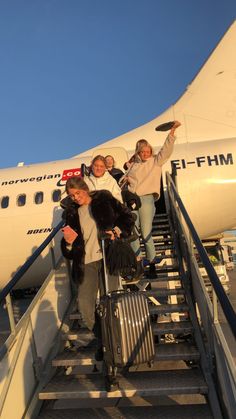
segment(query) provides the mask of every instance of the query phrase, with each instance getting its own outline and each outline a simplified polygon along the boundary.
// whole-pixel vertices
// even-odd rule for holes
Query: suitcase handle
[[[105,295],[108,295],[109,291],[108,281],[108,277],[106,265],[106,261],[105,248],[105,241],[103,237],[101,241],[102,249],[103,260],[104,270],[104,279],[105,291]]]

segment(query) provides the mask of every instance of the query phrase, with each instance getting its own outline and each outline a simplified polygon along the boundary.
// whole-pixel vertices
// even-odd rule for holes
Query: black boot
[[[101,346],[99,346],[96,351],[95,354],[95,360],[98,361],[98,362],[103,360],[104,355],[103,351],[103,347]]]
[[[105,387],[107,392],[110,392],[118,390],[119,386],[119,382],[117,377],[115,376],[110,375],[106,375],[105,378]]]
[[[153,279],[157,278],[156,272],[155,263],[150,263],[149,268],[148,278]]]
[[[135,275],[135,279],[141,279],[142,275],[143,277],[144,271],[142,260],[138,260],[140,261],[137,261],[137,267]]]

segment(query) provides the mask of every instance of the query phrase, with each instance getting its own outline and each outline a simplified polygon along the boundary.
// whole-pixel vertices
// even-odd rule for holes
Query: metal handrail
[[[22,277],[27,271],[42,252],[55,236],[62,227],[64,226],[65,222],[64,220],[63,220],[59,222],[59,223],[42,243],[34,252],[30,257],[21,267],[13,277],[3,289],[0,293],[0,304],[12,290],[17,283],[19,282]]]
[[[186,210],[184,205],[179,195],[172,179],[169,173],[167,173],[167,181],[170,185],[179,208],[192,236],[193,241],[201,258],[203,264],[205,268],[211,283],[218,299],[220,303],[225,316],[229,324],[231,331],[236,339],[236,314],[231,303],[226,295],[223,287],[213,266],[210,261],[199,237]]]

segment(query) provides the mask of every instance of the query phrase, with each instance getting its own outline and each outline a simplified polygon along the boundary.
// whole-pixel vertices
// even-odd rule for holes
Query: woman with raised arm
[[[162,169],[162,167],[169,158],[173,150],[175,139],[175,130],[181,125],[179,121],[174,121],[173,125],[162,147],[158,153],[154,154],[152,146],[147,142],[138,142],[134,161],[128,173],[128,190],[138,195],[141,200],[141,207],[135,212],[137,216],[136,221],[136,226],[140,229],[142,238],[145,246],[146,254],[149,264],[149,277],[152,278],[156,276],[155,266],[156,258],[155,248],[152,236],[152,225],[155,212],[155,200],[158,200],[160,196],[160,184]],[[130,244],[131,245],[136,255],[138,261],[141,261],[141,251],[139,238],[138,238]]]

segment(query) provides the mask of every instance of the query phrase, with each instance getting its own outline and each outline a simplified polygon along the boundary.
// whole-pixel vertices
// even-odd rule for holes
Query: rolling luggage
[[[116,291],[109,293],[104,246],[104,241],[102,241],[102,247],[104,262],[105,294],[101,299],[99,307],[99,314],[101,321],[102,340],[104,361],[106,366],[107,375],[115,375],[117,370],[125,369],[131,366],[147,363],[151,366],[153,362],[155,354],[154,343],[147,298],[141,292],[130,292],[122,290]]]

